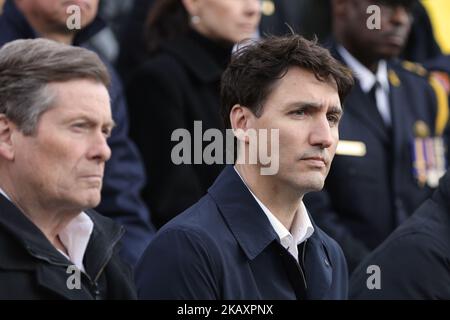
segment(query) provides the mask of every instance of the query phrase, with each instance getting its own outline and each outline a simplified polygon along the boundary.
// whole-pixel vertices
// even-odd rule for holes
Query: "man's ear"
[[[14,160],[14,149],[12,135],[15,128],[15,125],[7,118],[5,114],[0,114],[0,156],[8,160]]]
[[[190,16],[195,16],[198,14],[197,10],[198,12],[197,6],[198,0],[181,0],[183,5]]]
[[[233,130],[234,134],[238,140],[240,140],[245,143],[248,143],[249,137],[247,133],[248,129],[254,128],[252,125],[254,116],[252,112],[246,107],[237,104],[232,107],[230,114],[230,119],[231,127]]]

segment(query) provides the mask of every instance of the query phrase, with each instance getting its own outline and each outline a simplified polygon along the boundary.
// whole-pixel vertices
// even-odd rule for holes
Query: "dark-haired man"
[[[328,51],[297,35],[287,37],[266,39],[247,46],[235,55],[222,78],[222,99],[223,115],[228,127],[233,129],[239,141],[236,165],[226,167],[205,196],[190,208],[164,226],[147,248],[137,269],[136,279],[140,298],[151,299],[345,299],[347,294],[347,266],[340,247],[318,227],[313,222],[302,202],[303,194],[321,189],[331,164],[338,141],[338,126],[342,112],[342,101],[353,83],[351,73],[331,57]],[[271,149],[272,164],[265,162],[260,151]],[[266,171],[271,168],[277,168],[271,172]]]

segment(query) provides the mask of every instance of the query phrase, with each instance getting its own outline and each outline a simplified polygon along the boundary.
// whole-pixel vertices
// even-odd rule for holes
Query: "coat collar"
[[[246,255],[248,259],[252,260],[257,256],[271,243],[275,240],[279,241],[278,237],[264,213],[238,175],[232,166],[228,165],[222,172],[208,191],[217,204],[221,213],[234,236]]]
[[[7,32],[11,33],[11,39],[7,39],[7,42],[21,38],[22,39],[33,39],[39,37],[38,33],[32,28],[20,10],[16,6],[13,0],[7,0],[4,6],[3,14],[0,16],[0,20],[5,18],[5,25],[3,27],[10,30],[2,30],[2,32]],[[92,23],[87,26],[78,32],[74,39],[73,45],[80,45],[87,41],[103,29],[106,25],[104,21],[98,16],[97,16]]]
[[[193,31],[187,32],[187,34],[168,41],[164,41],[161,46],[163,50],[167,51],[174,55],[194,76],[204,83],[208,83],[221,80],[220,78],[226,66],[230,59],[232,51],[232,46],[221,46]]]
[[[259,254],[274,240],[280,240],[265,214],[241,179],[236,172],[232,165],[227,165],[216,180],[214,184],[209,188],[208,192],[217,204],[221,213],[236,239],[249,259],[253,259]],[[310,239],[315,238],[317,242],[325,246],[321,233],[314,232]],[[311,222],[315,230],[319,229],[310,216],[309,217]]]
[[[214,199],[226,223],[237,241],[249,260],[253,260],[256,257],[274,241],[280,241],[276,233],[261,208],[256,201],[231,165],[227,165],[208,191],[209,195]],[[307,283],[314,284],[308,288],[307,297],[315,299],[320,299],[327,293],[332,283],[333,266],[330,257],[329,250],[326,245],[325,237],[320,229],[311,218],[315,231],[308,241],[305,264]],[[279,248],[283,248],[280,243]]]
[[[8,231],[31,255],[44,260],[53,264],[70,266],[71,262],[58,252],[48,240],[38,227],[31,222],[12,202],[8,200],[2,195],[0,195],[0,225]]]
[[[48,240],[38,227],[33,224],[13,203],[0,194],[0,225],[21,244],[22,247],[32,256],[56,266],[68,266],[73,264],[60,253],[57,250]],[[105,261],[110,258],[113,249],[122,236],[124,232],[123,228],[119,226],[109,219],[101,216],[92,210],[85,210],[86,214],[91,218],[94,223],[94,229],[87,247],[85,255],[85,259],[86,263],[85,267],[87,272],[94,277],[100,272]],[[4,262],[12,268],[25,269],[29,269],[30,264],[23,261],[23,264],[19,263],[22,259],[10,263]]]

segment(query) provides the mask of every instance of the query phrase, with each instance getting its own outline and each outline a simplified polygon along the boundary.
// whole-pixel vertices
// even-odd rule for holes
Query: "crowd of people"
[[[433,26],[426,9],[418,0],[143,0],[116,1],[84,0],[0,0],[0,284],[0,299],[446,299],[450,299],[450,173],[446,173],[450,157],[449,95],[450,91],[450,60],[433,36]],[[276,145],[276,174],[262,174],[268,166],[260,152]],[[173,161],[180,142],[179,129],[189,144],[179,155],[185,162]],[[255,150],[250,132],[277,131],[267,142],[259,134]],[[69,289],[67,269],[73,267],[80,279]],[[234,135],[233,146],[225,148],[222,143],[230,130]],[[371,287],[368,280],[374,265],[380,277]],[[203,157],[207,150],[216,161],[208,162]],[[231,150],[234,165],[224,161]],[[79,21],[79,27],[72,28],[67,21]],[[377,5],[378,13],[367,9]],[[220,137],[207,132],[221,132]],[[367,20],[376,21],[375,28]]]

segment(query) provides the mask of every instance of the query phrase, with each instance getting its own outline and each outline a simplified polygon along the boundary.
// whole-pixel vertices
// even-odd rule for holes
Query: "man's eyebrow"
[[[296,103],[291,103],[286,105],[286,109],[294,109],[305,108],[320,109],[324,106],[320,104],[315,102],[294,102]],[[327,112],[334,113],[342,114],[343,112],[342,107],[340,106],[335,105],[328,108]]]
[[[97,123],[99,122],[98,119],[92,118],[91,116],[84,114],[80,114],[78,115],[74,115],[70,116],[68,120],[66,121],[71,122],[77,120],[87,121],[88,122],[93,123]],[[116,123],[112,118],[111,120],[106,122],[104,125],[112,128],[110,129],[113,129],[116,125]]]
[[[333,106],[328,109],[329,114],[330,113],[332,113],[341,115],[343,114],[343,110],[342,107],[338,106]]]
[[[116,123],[112,118],[110,121],[106,122],[106,125],[112,128],[116,127],[117,124]]]

